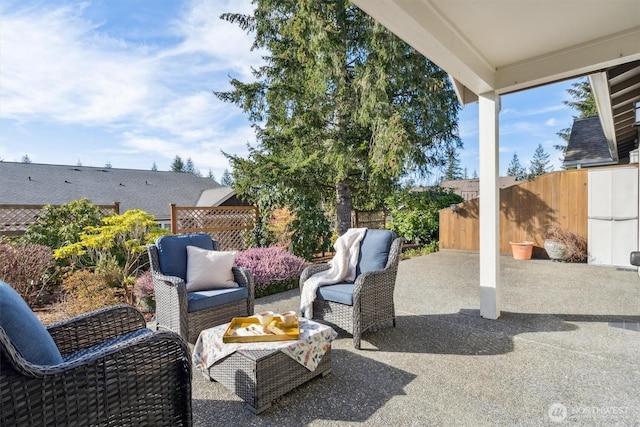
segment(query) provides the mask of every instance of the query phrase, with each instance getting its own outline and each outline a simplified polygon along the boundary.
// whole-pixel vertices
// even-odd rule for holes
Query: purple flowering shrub
[[[242,251],[238,251],[234,265],[247,268],[251,272],[254,279],[256,297],[264,296],[284,290],[289,289],[296,286],[301,273],[308,264],[305,260],[277,247],[270,247],[266,248],[252,248]]]
[[[151,271],[146,271],[141,275],[135,278],[133,290],[134,297],[140,298],[153,297],[154,295],[154,288],[152,278]]]

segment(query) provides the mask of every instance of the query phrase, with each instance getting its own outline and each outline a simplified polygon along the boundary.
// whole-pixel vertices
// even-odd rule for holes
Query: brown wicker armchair
[[[156,319],[158,328],[166,328],[179,334],[190,343],[195,343],[202,330],[228,322],[234,317],[244,317],[253,315],[254,307],[254,282],[250,271],[244,268],[234,266],[232,270],[235,281],[240,287],[230,290],[221,290],[225,299],[222,304],[215,301],[218,295],[209,296],[202,293],[188,292],[186,286],[186,246],[194,246],[209,250],[219,250],[219,243],[204,233],[162,236],[154,245],[147,245],[152,274],[156,304]],[[212,301],[212,305],[202,304],[196,307],[194,303],[197,298],[201,298],[197,303],[204,301]],[[215,294],[217,290],[209,292]]]
[[[4,329],[0,326],[0,425],[7,426],[73,425],[188,426],[192,424],[191,389],[191,361],[186,343],[176,334],[169,332],[157,333],[145,328],[145,320],[139,312],[130,306],[116,306],[79,316],[47,327],[63,358],[62,363],[55,365],[38,365],[25,360]]]
[[[395,316],[394,291],[401,248],[403,240],[388,230],[368,230],[360,245],[360,255],[356,278],[353,283],[344,283],[322,286],[317,290],[315,299],[313,303],[313,319],[335,326],[353,335],[353,343],[355,348],[360,348],[362,333],[375,325],[390,321],[395,328]],[[302,292],[305,281],[313,275],[330,268],[328,263],[312,265],[306,268],[300,276],[300,287]],[[362,260],[373,252],[378,256],[379,266],[385,267],[377,269],[371,269],[371,264],[365,267]]]

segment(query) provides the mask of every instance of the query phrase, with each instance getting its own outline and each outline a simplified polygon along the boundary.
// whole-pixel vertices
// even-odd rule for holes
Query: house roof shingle
[[[196,206],[203,193],[209,190],[226,188],[208,178],[198,177],[190,173],[181,173],[169,171],[158,171],[40,164],[30,163],[0,162],[0,204],[65,204],[77,199],[86,198],[99,205],[111,204],[116,201],[120,202],[120,212],[132,209],[141,209],[155,216],[157,220],[165,220],[170,218],[170,202],[182,206]]]
[[[598,116],[591,116],[591,117],[575,119],[572,128],[563,164],[566,167],[582,165],[603,165],[616,163],[612,156]]]

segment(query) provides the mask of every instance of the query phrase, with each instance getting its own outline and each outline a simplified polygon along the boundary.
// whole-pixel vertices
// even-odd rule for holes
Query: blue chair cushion
[[[396,236],[391,230],[384,230],[368,229],[361,243],[358,264],[356,268],[356,277],[365,272],[383,270],[386,266],[391,246]]]
[[[142,329],[136,330],[108,340],[96,345],[67,355],[63,358],[65,362],[76,360],[86,355],[100,353],[116,345],[127,342],[135,338],[153,333],[150,329],[144,328]]]
[[[339,284],[320,286],[316,292],[317,299],[340,303],[352,306],[353,304],[353,299],[354,283],[339,283]]]
[[[192,234],[163,236],[156,240],[156,245],[158,249],[158,255],[161,272],[165,275],[172,276],[176,276],[182,279],[186,282],[187,262],[187,246],[195,246],[204,249],[213,250],[213,242],[210,236],[205,233],[196,233]]]
[[[56,365],[62,363],[63,359],[53,339],[47,330],[19,294],[5,282],[0,281],[0,324],[16,349],[24,359],[31,363],[39,365]]]
[[[248,288],[240,286],[241,287],[229,288],[221,288],[203,291],[188,292],[188,312],[194,312],[231,303],[246,300],[248,297]]]

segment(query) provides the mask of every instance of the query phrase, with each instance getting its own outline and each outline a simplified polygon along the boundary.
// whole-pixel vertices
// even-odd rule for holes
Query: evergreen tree
[[[216,182],[215,177],[211,169],[209,169],[208,175],[207,177],[212,180]]]
[[[78,159],[76,166],[77,166],[81,167],[82,165],[82,163],[80,159]]]
[[[30,158],[26,153],[22,158],[21,161],[23,163],[32,163],[31,159]]]
[[[107,161],[105,165],[105,168],[112,168],[111,162],[109,161]]]
[[[182,171],[184,172],[191,173],[199,177],[201,176],[201,175],[200,171],[196,168],[191,158],[188,158],[184,166]]]
[[[549,154],[545,152],[545,151],[540,143],[536,149],[533,156],[530,164],[529,173],[529,178],[533,178],[549,172],[553,170],[553,167],[550,165]]]
[[[460,161],[457,154],[455,147],[450,147],[447,151],[447,159],[444,180],[457,180],[462,178],[463,174],[462,170],[460,166]]]
[[[446,147],[462,145],[457,134],[457,114],[460,107],[446,73],[346,0],[315,1],[299,0],[256,0],[254,15],[224,14],[222,18],[255,35],[253,48],[264,50],[266,64],[253,71],[257,81],[247,83],[231,78],[232,91],[215,93],[222,100],[234,103],[244,110],[257,131],[258,147],[250,147],[248,159],[228,154],[234,173],[234,189],[249,200],[274,205],[289,205],[300,218],[323,205],[336,208],[336,231],[341,235],[350,227],[352,204],[358,208],[379,207],[407,173],[427,175]]]
[[[520,162],[517,154],[515,152],[509,165],[507,171],[507,176],[511,176],[515,177],[517,181],[527,180],[527,172]]]
[[[230,172],[225,167],[221,180],[221,185],[228,187],[229,187],[233,186],[234,182],[233,178]]]
[[[183,172],[185,171],[185,167],[184,163],[180,157],[181,156],[176,155],[176,156],[170,165],[171,171],[178,172]]]
[[[156,171],[158,170],[156,162],[154,161],[151,168],[152,171]]]
[[[472,176],[472,179],[478,179],[478,175],[476,170],[474,169]]]

